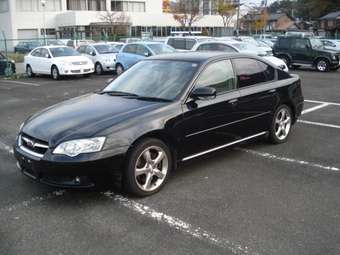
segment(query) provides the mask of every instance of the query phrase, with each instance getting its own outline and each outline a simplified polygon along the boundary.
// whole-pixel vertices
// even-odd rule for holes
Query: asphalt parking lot
[[[261,139],[186,162],[175,171],[162,191],[148,198],[139,199],[128,197],[117,188],[86,191],[62,190],[40,185],[21,175],[12,154],[11,147],[21,122],[36,111],[61,101],[102,88],[111,75],[93,76],[89,78],[68,78],[57,82],[45,77],[10,81],[0,80],[0,254],[43,254],[196,254],[255,254],[282,255],[286,254],[313,255],[340,254],[340,80],[340,72],[322,73],[306,70],[293,72],[301,75],[305,100],[305,111],[299,122],[295,125],[288,142],[282,145],[270,145]]]

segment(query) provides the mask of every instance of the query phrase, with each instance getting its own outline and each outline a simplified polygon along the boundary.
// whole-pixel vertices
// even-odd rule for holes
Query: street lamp
[[[45,16],[45,12],[46,0],[41,0],[41,4],[43,8],[43,20],[44,34],[43,33],[44,37],[44,43],[46,46],[46,31]]]

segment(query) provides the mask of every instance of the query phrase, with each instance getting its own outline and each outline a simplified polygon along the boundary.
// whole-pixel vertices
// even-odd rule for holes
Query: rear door
[[[180,148],[180,156],[185,159],[199,153],[221,146],[238,139],[238,135],[234,123],[238,120],[239,116],[237,112],[236,104],[240,94],[236,88],[235,78],[232,66],[230,60],[219,60],[208,65],[199,76],[195,83],[194,88],[207,86],[215,88],[217,92],[217,97],[208,99],[196,100],[188,98],[183,108],[184,114],[183,122],[184,132],[184,136]]]
[[[276,70],[272,67],[261,61],[249,58],[237,58],[232,60],[236,72],[238,88],[240,93],[240,97],[238,101],[238,110],[241,120],[238,124],[239,135],[242,137],[247,137],[268,130],[272,120],[272,114],[277,104],[278,99],[276,90],[273,86],[273,82],[275,82],[276,76]]]
[[[292,48],[292,52],[293,62],[305,64],[309,64],[312,60],[313,62],[313,51],[311,47],[311,45],[308,39],[306,38],[295,38],[293,41]]]
[[[40,59],[38,63],[40,72],[44,74],[50,74],[51,72],[51,65],[52,61],[51,56],[49,52],[46,48],[41,48]]]
[[[41,73],[40,59],[41,57],[41,49],[43,48],[36,48],[32,53],[32,54],[27,57],[27,65],[28,63],[31,67],[34,73]]]

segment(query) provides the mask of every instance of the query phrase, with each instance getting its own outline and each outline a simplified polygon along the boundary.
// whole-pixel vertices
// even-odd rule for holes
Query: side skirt
[[[267,132],[262,132],[248,137],[233,141],[233,142],[216,147],[213,148],[196,154],[184,158],[180,161],[185,161],[201,156],[209,153],[212,152],[228,147],[238,143],[252,139],[263,135],[267,134]]]

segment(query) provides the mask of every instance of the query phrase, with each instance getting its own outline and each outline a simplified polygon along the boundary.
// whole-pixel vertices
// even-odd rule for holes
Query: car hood
[[[152,110],[157,109],[167,103],[161,102],[148,101],[129,98],[121,97],[104,94],[88,94],[58,104],[50,107],[39,112],[34,115],[25,122],[22,132],[37,139],[48,142],[52,146],[62,141],[81,138],[92,137],[101,132],[127,119],[135,117]]]

